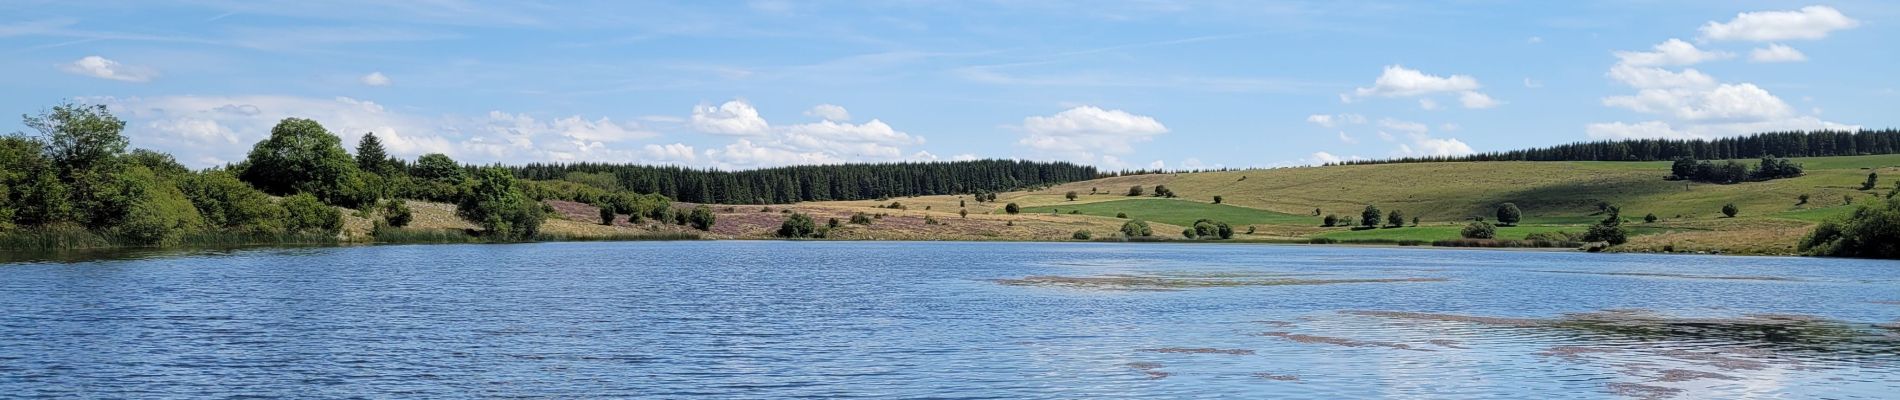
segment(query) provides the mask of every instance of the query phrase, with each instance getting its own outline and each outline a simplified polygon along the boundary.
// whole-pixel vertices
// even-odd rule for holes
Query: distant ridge
[[[1638,139],[1583,142],[1548,147],[1444,157],[1413,157],[1335,162],[1326,165],[1356,165],[1435,162],[1508,161],[1666,161],[1680,158],[1703,159],[1744,159],[1768,156],[1781,157],[1814,157],[1892,154],[1900,153],[1900,131],[1891,128],[1882,130],[1784,132],[1760,133],[1729,138],[1680,140],[1664,139]]]

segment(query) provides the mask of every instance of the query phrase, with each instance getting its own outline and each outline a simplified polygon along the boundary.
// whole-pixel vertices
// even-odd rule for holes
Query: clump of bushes
[[[1184,231],[1184,236],[1190,239],[1230,239],[1234,233],[1231,225],[1224,222],[1207,219],[1199,219],[1192,224],[1192,226]]]
[[[1012,215],[1019,214],[1021,210],[1018,204],[1012,202],[1005,205],[1005,212]]]
[[[871,217],[864,213],[860,212],[858,213],[854,213],[849,219],[849,223],[860,225],[871,225],[873,222]]]
[[[383,206],[383,217],[384,221],[387,226],[399,228],[406,227],[409,223],[413,221],[413,212],[403,200],[389,200]]]
[[[1606,212],[1606,218],[1589,228],[1584,237],[1584,241],[1595,242],[1603,242],[1613,246],[1622,244],[1627,242],[1628,231],[1622,226],[1622,221],[1620,217],[1620,207],[1610,206]]]
[[[1131,220],[1124,223],[1120,229],[1120,233],[1125,237],[1145,237],[1152,236],[1153,232],[1150,226],[1145,221],[1137,220]]]
[[[688,223],[695,229],[703,231],[709,231],[716,221],[716,216],[710,207],[702,204],[695,207],[690,213],[687,218]]]
[[[1742,163],[1732,160],[1719,162],[1699,161],[1687,158],[1678,158],[1672,165],[1672,174],[1669,178],[1673,180],[1687,180],[1700,182],[1730,184],[1748,181],[1761,181],[1802,176],[1804,172],[1802,166],[1787,159],[1769,156],[1761,158],[1756,167],[1752,170]]]
[[[1071,237],[1075,240],[1092,240],[1092,233],[1087,230],[1078,230],[1073,233]]]
[[[1474,221],[1461,229],[1461,237],[1468,239],[1494,239],[1496,236],[1496,227],[1488,222],[1478,221]]]
[[[776,234],[780,237],[785,238],[804,238],[821,237],[812,219],[807,215],[800,213],[792,213],[782,223]]]
[[[1858,257],[1900,259],[1900,199],[1888,199],[1881,204],[1862,206],[1846,217],[1827,220],[1820,224],[1799,243],[1798,249],[1805,254],[1823,256]]]

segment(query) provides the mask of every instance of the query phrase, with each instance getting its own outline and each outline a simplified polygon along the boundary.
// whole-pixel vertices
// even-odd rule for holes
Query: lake
[[[1311,398],[1881,398],[1900,391],[1900,262],[1866,260],[1351,247],[1187,244],[718,241],[385,246],[144,253],[87,261],[0,263],[0,392],[7,396],[64,398],[269,397],[320,398],[876,397],[1011,398],[1192,397]]]

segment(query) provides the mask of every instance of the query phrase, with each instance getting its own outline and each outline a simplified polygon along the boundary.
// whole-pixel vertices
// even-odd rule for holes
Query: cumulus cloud
[[[1133,144],[1150,140],[1155,136],[1168,132],[1168,128],[1154,118],[1130,113],[1122,110],[1107,110],[1092,106],[1079,106],[1048,116],[1033,116],[1025,118],[1021,126],[1026,135],[1017,143],[1041,153],[1087,163],[1101,163],[1103,154],[1127,154],[1133,152]]]
[[[1612,67],[1607,74],[1612,79],[1638,89],[1669,88],[1702,88],[1713,87],[1716,83],[1716,79],[1693,68],[1688,68],[1681,71],[1671,71],[1663,68],[1630,66],[1625,64],[1617,64]]]
[[[820,104],[805,112],[805,115],[821,118],[825,120],[842,122],[851,120],[850,114],[844,107],[831,104]]]
[[[157,70],[148,67],[129,65],[99,56],[94,55],[84,57],[69,63],[61,65],[61,69],[68,73],[105,79],[142,83],[150,81],[158,76]]]
[[[1363,115],[1346,113],[1333,115],[1329,114],[1313,114],[1308,116],[1306,121],[1323,127],[1331,128],[1343,124],[1363,124],[1368,121]]]
[[[689,165],[697,163],[698,159],[694,147],[680,143],[664,144],[648,144],[642,147],[641,152],[645,159],[651,162],[660,164]]]
[[[754,107],[744,100],[731,100],[718,105],[702,104],[693,108],[689,123],[691,127],[701,132],[715,134],[744,136],[763,135],[769,133],[770,127]]]
[[[387,76],[379,71],[364,75],[359,78],[360,83],[367,86],[380,87],[389,86],[393,81]]]
[[[1591,138],[1611,140],[1616,139],[1656,138],[1673,139],[1708,139],[1764,132],[1782,131],[1837,130],[1857,130],[1864,127],[1821,120],[1811,115],[1792,118],[1764,121],[1708,124],[1686,124],[1678,125],[1662,121],[1646,121],[1635,123],[1614,122],[1588,124],[1585,131]]]
[[[1420,108],[1424,110],[1436,110],[1440,108],[1437,102],[1431,99],[1427,98],[1422,98],[1418,100]]]
[[[1465,108],[1474,109],[1484,109],[1497,107],[1500,103],[1486,94],[1474,91],[1468,91],[1460,94],[1460,102]]]
[[[1635,95],[1605,97],[1602,102],[1607,106],[1618,107],[1642,113],[1665,115],[1688,121],[1714,120],[1721,121],[1758,121],[1787,117],[1793,114],[1793,109],[1779,98],[1751,83],[1722,84],[1710,89],[1643,89]]]
[[[1739,12],[1735,18],[1727,22],[1708,22],[1699,29],[1704,39],[1716,40],[1773,41],[1800,39],[1811,40],[1824,38],[1834,31],[1849,29],[1859,26],[1859,22],[1846,16],[1832,7],[1818,5],[1805,7],[1794,11]]]
[[[1801,52],[1789,46],[1778,44],[1770,44],[1769,46],[1761,48],[1757,48],[1751,51],[1750,61],[1761,63],[1798,62],[1806,61],[1807,57]]]
[[[1659,66],[1678,66],[1691,65],[1709,61],[1725,59],[1734,57],[1733,53],[1717,51],[1706,51],[1698,49],[1694,45],[1679,39],[1672,38],[1662,43],[1652,46],[1652,51],[1641,52],[1633,51],[1618,51],[1613,53],[1623,65],[1642,67]]]
[[[1491,99],[1477,90],[1482,87],[1475,78],[1465,75],[1438,76],[1407,68],[1401,65],[1386,66],[1372,86],[1356,88],[1352,93],[1339,95],[1343,102],[1351,102],[1357,99],[1372,97],[1415,97],[1451,93],[1456,93],[1465,98],[1474,98]],[[1485,102],[1460,102],[1470,108],[1488,108],[1496,105],[1495,100]],[[1420,102],[1422,108],[1431,109],[1436,108],[1436,102],[1428,99]]]

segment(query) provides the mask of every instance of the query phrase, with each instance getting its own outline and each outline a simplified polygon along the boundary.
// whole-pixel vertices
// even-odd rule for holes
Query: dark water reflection
[[[974,398],[1210,397],[1665,398],[1883,398],[1900,392],[1900,263],[1879,261],[1320,247],[1129,244],[745,242],[641,242],[347,247],[146,254],[111,260],[68,259],[0,265],[0,396],[138,398],[255,396],[309,398],[524,397],[949,397]]]

